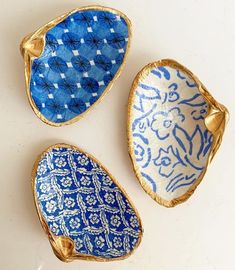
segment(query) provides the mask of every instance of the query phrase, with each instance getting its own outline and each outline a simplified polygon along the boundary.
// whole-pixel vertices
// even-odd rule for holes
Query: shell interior
[[[208,126],[213,127],[214,131],[225,128],[221,121],[225,122],[225,112],[219,109],[225,110],[220,104],[219,108],[215,108],[215,100],[210,96],[208,92],[203,93],[203,86],[197,78],[188,70],[173,60],[164,60],[156,63],[150,64],[141,71],[134,82],[130,97],[129,108],[128,130],[129,140],[129,150],[134,166],[135,171],[144,189],[156,200],[160,203],[166,206],[173,206],[178,203],[183,201],[190,196],[202,178],[205,173],[214,143],[214,134],[208,130],[205,120],[210,112],[212,107],[218,110],[214,117],[209,117]]]
[[[22,46],[26,55],[31,55],[31,61],[28,82],[29,93],[31,104],[39,117],[45,122],[54,125],[68,124],[77,119],[87,111],[96,103],[111,86],[113,81],[119,73],[129,46],[130,24],[127,18],[122,16],[119,12],[111,9],[99,7],[95,8],[94,7],[78,10],[73,12],[51,28],[47,25],[34,34],[26,40]],[[41,31],[47,31],[42,35],[40,35]],[[42,52],[39,53],[41,47]]]
[[[97,260],[104,260],[124,258],[130,255],[139,244],[142,233],[140,218],[124,192],[117,182],[113,178],[96,160],[77,148],[66,145],[55,145],[44,152],[36,163],[35,168],[35,174],[33,178],[33,186],[36,204],[39,216],[42,222],[57,256],[62,260],[67,261],[77,258],[89,258]]]

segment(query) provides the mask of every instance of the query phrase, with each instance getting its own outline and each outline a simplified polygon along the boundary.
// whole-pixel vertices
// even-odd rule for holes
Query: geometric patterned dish
[[[128,137],[129,153],[131,157],[135,173],[145,191],[155,200],[159,203],[167,207],[172,207],[183,202],[190,197],[202,179],[207,169],[208,165],[214,156],[221,143],[222,138],[226,123],[228,119],[228,112],[226,108],[215,100],[209,93],[201,82],[186,68],[173,60],[168,59],[156,62],[148,65],[141,70],[134,80],[129,99],[128,122]]]
[[[32,34],[24,38],[21,45],[21,51],[24,58],[25,66],[25,74],[27,93],[30,104],[36,114],[41,120],[50,125],[59,126],[70,124],[80,119],[96,103],[104,96],[111,87],[115,79],[119,76],[125,62],[130,45],[131,31],[131,24],[128,18],[119,11],[109,8],[98,6],[89,6],[74,10],[53,20]]]
[[[67,262],[76,259],[80,259],[100,261],[106,261],[123,259],[131,255],[138,246],[142,237],[142,227],[140,218],[136,210],[119,184],[97,160],[77,147],[65,144],[58,144],[50,147],[43,152],[38,158],[34,165],[32,177],[32,185],[35,203],[40,221],[49,239],[51,245],[56,256],[63,261]]]

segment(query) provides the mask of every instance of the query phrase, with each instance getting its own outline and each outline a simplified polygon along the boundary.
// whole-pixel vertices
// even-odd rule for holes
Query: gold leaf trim
[[[26,36],[22,41],[20,45],[20,50],[24,60],[25,77],[26,87],[26,91],[29,102],[35,114],[44,122],[49,125],[58,127],[71,124],[79,120],[85,116],[96,104],[99,104],[104,97],[109,91],[113,85],[114,81],[119,77],[126,63],[128,54],[129,53],[132,37],[132,27],[131,22],[127,16],[120,11],[112,8],[96,5],[87,6],[75,9],[70,12],[60,16],[43,26],[31,34]],[[97,101],[89,107],[86,111],[75,117],[65,122],[60,123],[56,123],[51,121],[44,117],[37,107],[31,96],[30,89],[31,69],[32,61],[40,56],[44,50],[45,42],[45,36],[48,31],[54,27],[59,23],[71,15],[79,11],[87,11],[90,10],[107,11],[117,15],[118,15],[124,19],[127,24],[129,37],[123,61],[115,75]]]
[[[147,194],[148,194],[157,202],[162,205],[166,207],[173,207],[185,201],[193,194],[195,190],[202,180],[206,172],[209,165],[218,149],[221,144],[222,139],[225,128],[229,118],[229,114],[227,108],[221,104],[216,101],[211,95],[206,88],[194,74],[188,69],[174,60],[170,59],[164,59],[159,61],[151,63],[145,66],[137,75],[134,80],[130,91],[128,105],[127,127],[128,149],[129,153],[133,166],[134,171],[141,185]],[[207,102],[209,106],[209,110],[207,115],[205,119],[205,124],[208,130],[212,133],[213,137],[213,142],[206,166],[204,170],[199,177],[195,182],[185,194],[177,198],[170,200],[166,200],[162,198],[154,192],[151,189],[146,183],[144,179],[141,174],[138,164],[136,162],[135,158],[133,142],[131,125],[133,117],[133,104],[134,100],[135,92],[139,83],[145,79],[149,74],[152,69],[161,66],[166,66],[174,68],[179,70],[185,73],[192,78],[195,82],[200,92]]]
[[[61,260],[65,262],[69,262],[78,259],[85,260],[98,261],[102,262],[111,261],[122,260],[127,258],[134,253],[134,252],[138,247],[142,239],[143,233],[143,228],[141,219],[137,210],[130,199],[126,192],[119,183],[107,169],[107,168],[102,165],[95,157],[79,148],[75,146],[69,144],[59,143],[49,147],[39,155],[35,162],[33,167],[31,181],[32,185],[33,195],[34,201],[39,219],[44,230],[49,240],[55,255]],[[57,236],[53,234],[48,226],[46,221],[43,216],[37,199],[36,192],[36,184],[37,170],[39,163],[45,156],[49,152],[54,149],[58,149],[61,148],[65,148],[80,152],[87,156],[90,159],[101,167],[107,174],[124,195],[128,201],[133,210],[134,210],[139,222],[140,226],[140,232],[138,240],[133,250],[123,256],[116,258],[105,258],[89,255],[79,253],[75,251],[74,247],[74,243],[72,239],[68,237],[62,236]]]

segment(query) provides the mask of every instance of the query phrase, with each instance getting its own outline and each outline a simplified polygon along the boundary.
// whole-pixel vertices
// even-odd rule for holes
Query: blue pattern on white
[[[64,147],[62,148],[54,148],[47,153],[41,160],[38,165],[35,188],[38,204],[43,216],[52,232],[57,236],[66,236],[71,238],[75,243],[75,248],[78,253],[86,254],[106,258],[115,258],[124,256],[135,248],[141,233],[141,226],[134,210],[126,197],[106,172],[96,163],[83,153]]]
[[[41,56],[32,62],[32,67],[30,85],[30,90],[33,100],[41,114],[48,120],[55,123],[65,122],[83,113],[98,100],[113,78],[122,64],[126,50],[129,36],[127,22],[121,17],[108,11],[90,10],[76,12],[48,31],[45,38],[46,42],[44,50]]]
[[[195,82],[186,74],[169,66],[155,68],[140,82],[135,90],[132,108],[131,128],[134,147],[134,157],[141,175],[148,187],[160,197],[166,200],[171,200],[177,198],[186,193],[188,189],[192,186],[205,169],[213,140],[212,134],[207,129],[204,123],[208,110],[208,104],[200,93]]]

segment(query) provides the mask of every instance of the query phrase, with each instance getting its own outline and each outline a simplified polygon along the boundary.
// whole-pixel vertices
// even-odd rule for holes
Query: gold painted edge
[[[172,59],[164,59],[149,64],[144,67],[136,76],[134,80],[130,91],[128,103],[127,124],[127,129],[128,151],[132,162],[133,168],[138,180],[145,191],[148,194],[157,202],[161,205],[168,207],[173,207],[179,204],[184,202],[193,194],[197,187],[201,182],[206,172],[209,165],[218,149],[221,144],[223,134],[227,123],[229,118],[229,114],[227,108],[223,105],[217,102],[211,95],[206,88],[196,76],[188,69],[174,60]],[[195,182],[186,193],[182,195],[177,198],[170,200],[166,200],[162,198],[154,192],[151,189],[146,183],[140,172],[139,167],[136,162],[134,153],[132,133],[132,128],[131,128],[133,109],[134,95],[138,85],[141,81],[145,79],[153,68],[159,67],[160,66],[168,66],[182,71],[191,77],[195,82],[200,92],[207,102],[208,102],[209,108],[207,116],[205,118],[205,125],[208,130],[212,133],[213,137],[213,142],[207,161],[205,168],[201,174]]]
[[[59,143],[50,146],[39,155],[36,160],[33,166],[31,178],[31,181],[33,193],[34,203],[36,207],[37,213],[42,226],[49,239],[51,245],[55,255],[64,262],[68,262],[72,261],[76,259],[96,261],[102,262],[115,261],[122,260],[127,258],[134,253],[139,246],[143,236],[143,228],[141,219],[137,209],[136,208],[126,192],[120,184],[112,174],[108,171],[106,167],[102,165],[100,161],[96,159],[93,155],[90,154],[78,147],[68,144],[63,143]],[[56,244],[57,236],[52,233],[49,228],[46,221],[43,216],[41,212],[40,207],[38,204],[36,193],[36,183],[37,169],[40,161],[44,158],[46,154],[50,152],[51,150],[61,148],[61,147],[74,150],[82,153],[86,155],[90,159],[94,162],[98,164],[109,176],[115,184],[121,191],[124,195],[132,208],[134,210],[140,226],[140,232],[138,240],[136,243],[134,248],[128,253],[123,256],[116,258],[102,258],[95,256],[82,254],[77,252],[74,250],[70,257],[65,257],[60,253]],[[67,237],[63,237],[68,239],[68,240],[73,242],[72,238]]]
[[[65,14],[60,16],[46,24],[31,34],[26,36],[22,41],[20,45],[20,50],[24,60],[24,73],[26,85],[26,89],[27,97],[31,107],[38,118],[48,125],[58,127],[68,125],[76,122],[84,117],[94,106],[99,104],[112,87],[114,83],[120,75],[126,63],[128,54],[130,49],[132,38],[132,25],[130,20],[125,14],[120,11],[116,9],[102,6],[98,5],[91,5],[83,7],[77,8]],[[44,117],[37,107],[31,96],[30,89],[31,67],[32,61],[40,56],[44,50],[45,42],[45,36],[48,31],[54,27],[59,23],[74,13],[81,11],[86,11],[88,10],[92,10],[107,11],[112,13],[118,15],[124,19],[127,25],[128,29],[128,41],[123,61],[112,80],[109,83],[97,101],[90,106],[87,110],[75,117],[65,122],[57,123],[50,121]],[[39,43],[40,48],[36,48],[37,50],[37,57],[28,51],[33,44],[35,40]]]

